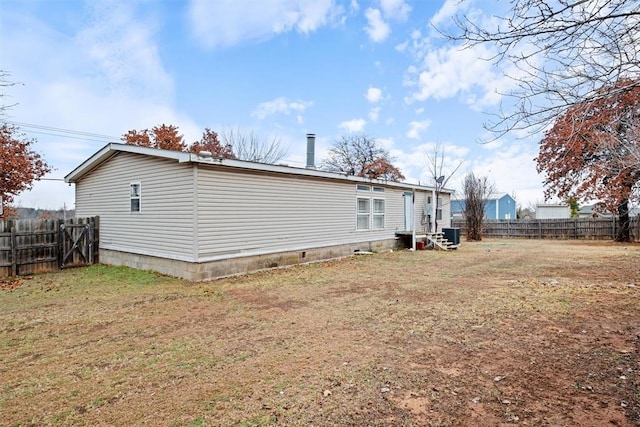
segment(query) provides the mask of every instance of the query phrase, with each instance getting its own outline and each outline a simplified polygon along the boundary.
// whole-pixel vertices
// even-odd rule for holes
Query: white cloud
[[[268,1],[258,0],[191,0],[188,9],[187,17],[194,36],[203,46],[211,49],[232,46],[240,43],[262,41],[270,38],[277,34],[294,31],[307,34],[331,23],[340,21],[340,17],[344,12],[341,6],[337,6],[333,0],[272,0]]]
[[[407,178],[407,182],[419,182],[425,185],[432,185],[433,178],[430,174],[428,163],[428,155],[433,156],[434,148],[437,147],[444,154],[442,172],[446,174],[452,173],[465,159],[469,152],[469,148],[450,143],[441,143],[429,142],[414,146],[409,150],[404,151],[392,149],[390,153],[395,159],[393,164],[401,169]],[[454,177],[461,173],[459,170]],[[453,187],[449,183],[448,188]]]
[[[355,133],[363,131],[366,124],[367,123],[365,119],[360,118],[358,119],[354,119],[347,121],[341,122],[338,127],[345,130],[350,133]]]
[[[284,97],[279,97],[273,100],[261,103],[260,103],[251,114],[261,120],[262,120],[271,115],[276,114],[283,114],[288,115],[294,112],[302,113],[314,103],[310,101],[291,101]],[[301,117],[298,115],[298,121],[301,121]]]
[[[382,90],[379,88],[373,87],[369,87],[365,95],[365,98],[371,103],[375,103],[379,102],[382,98]]]
[[[403,0],[380,0],[380,5],[385,17],[395,19],[401,21],[406,21],[410,12],[413,9]]]
[[[80,31],[76,37],[77,44],[83,50],[81,59],[86,59],[90,70],[96,72],[105,85],[107,90],[144,96],[169,97],[173,92],[173,82],[163,67],[157,45],[154,40],[155,24],[150,20],[141,21],[135,14],[134,8],[128,3],[111,2],[107,3],[98,2],[91,4],[89,25]]]
[[[431,98],[436,99],[445,99],[464,94],[466,103],[476,110],[481,110],[486,107],[498,105],[502,97],[499,93],[507,93],[514,85],[514,77],[521,73],[512,68],[497,67],[490,61],[482,58],[491,58],[494,54],[486,46],[476,46],[472,48],[462,49],[454,46],[433,50],[427,53],[419,67],[410,67],[407,72],[407,84],[417,88],[406,100],[407,102],[424,101]]]
[[[378,43],[382,42],[387,39],[391,32],[390,26],[383,20],[381,13],[379,9],[368,8],[365,12],[368,24],[365,28],[365,32],[368,34],[370,39],[374,42]]]
[[[409,130],[407,133],[407,137],[413,139],[420,139],[421,137],[420,133],[425,130],[430,126],[431,122],[430,120],[426,120],[422,121],[411,121],[409,124]]]
[[[393,138],[389,137],[384,137],[380,138],[376,138],[376,141],[380,147],[386,150],[391,152],[394,148],[395,141]]]
[[[435,26],[437,26],[444,22],[444,21],[449,20],[454,16],[461,10],[466,7],[466,2],[458,0],[446,0],[442,6],[435,15],[431,18],[430,23]]]
[[[369,119],[373,122],[377,122],[378,118],[379,118],[380,108],[381,107],[375,107],[371,109],[369,113]]]
[[[490,182],[495,183],[496,191],[501,192],[513,193],[516,188],[516,201],[525,207],[538,201],[544,200],[542,188],[542,177],[537,173],[534,158],[536,154],[534,145],[521,142],[511,141],[507,144],[502,144],[499,150],[493,150],[491,155],[478,157],[471,166],[476,176],[487,176]]]
[[[406,51],[409,45],[409,43],[410,42],[406,41],[405,42],[398,44],[395,48],[398,52],[403,53]]]
[[[433,99],[437,100],[458,97],[475,111],[484,111],[499,104],[505,94],[515,89],[520,79],[526,79],[526,73],[507,61],[496,64],[497,49],[493,46],[484,44],[472,46],[463,46],[452,44],[442,45],[441,35],[433,30],[426,34],[416,30],[411,35],[405,50],[414,57],[415,63],[407,68],[403,84],[414,89],[404,100],[408,103]],[[491,9],[492,13],[485,12],[479,7],[473,7],[473,2],[461,2],[457,0],[446,0],[441,8],[431,20],[431,24],[449,25],[447,20],[460,12],[478,28],[494,30],[501,22],[495,15],[496,11],[505,5],[500,4]],[[533,65],[539,59],[532,55],[536,49],[521,43],[518,47]]]

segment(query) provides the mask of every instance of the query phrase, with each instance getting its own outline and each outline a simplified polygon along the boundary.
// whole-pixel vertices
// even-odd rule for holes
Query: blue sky
[[[4,117],[38,140],[35,147],[55,169],[47,178],[61,178],[108,142],[116,142],[129,129],[150,128],[161,123],[178,125],[188,143],[197,140],[206,126],[212,130],[241,129],[267,139],[279,138],[288,153],[284,162],[294,166],[305,166],[306,133],[317,133],[316,164],[320,162],[333,142],[342,135],[367,133],[389,150],[408,181],[432,184],[426,161],[436,143],[445,154],[444,174],[464,162],[447,186],[459,190],[466,171],[489,177],[498,191],[511,193],[523,207],[543,201],[542,178],[536,173],[534,160],[540,135],[511,135],[486,145],[476,142],[488,136],[482,125],[504,100],[499,94],[513,86],[514,70],[481,59],[491,57],[491,47],[464,49],[442,39],[431,25],[450,26],[453,13],[466,13],[479,23],[489,22],[497,2],[486,1],[334,0],[310,0],[72,1],[0,0],[0,69],[9,73],[16,85],[6,90],[5,103],[17,103]],[[20,206],[46,208],[74,207],[73,187],[56,180],[45,180],[16,199]]]

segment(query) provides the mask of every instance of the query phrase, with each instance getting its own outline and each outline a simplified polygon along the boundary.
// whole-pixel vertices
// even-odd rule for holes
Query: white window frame
[[[136,214],[141,212],[141,182],[131,182],[129,186],[130,194],[130,213],[134,213]],[[134,210],[134,201],[137,200],[137,210]],[[134,188],[137,188],[137,194],[134,194]]]
[[[386,203],[385,199],[379,198],[373,198],[371,203],[372,217],[372,229],[377,230],[384,230],[385,228]],[[380,211],[376,209],[376,202],[381,202],[382,210]],[[381,226],[376,225],[377,221],[375,220],[381,220]]]
[[[386,225],[386,199],[378,197],[356,197],[356,231],[384,230]],[[366,203],[366,209],[361,209],[361,202]]]
[[[371,229],[371,198],[365,197],[357,197],[356,202],[356,231],[366,231]],[[361,209],[360,201],[366,202],[367,205],[366,210]],[[366,223],[366,228],[360,225]],[[362,220],[366,218],[366,222]]]

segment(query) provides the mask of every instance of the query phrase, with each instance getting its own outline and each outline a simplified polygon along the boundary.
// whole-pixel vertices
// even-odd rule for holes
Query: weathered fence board
[[[64,220],[53,219],[33,220],[6,220],[0,221],[0,278],[3,277],[55,271],[61,268],[92,264],[98,261],[98,217]]]
[[[574,239],[614,239],[620,226],[618,218],[572,218],[568,219],[513,220],[483,220],[483,236],[492,237],[539,238]],[[633,217],[630,226],[631,236],[637,241],[640,237],[640,217]],[[466,234],[466,225],[462,219],[452,220],[452,227],[460,228],[462,236]]]

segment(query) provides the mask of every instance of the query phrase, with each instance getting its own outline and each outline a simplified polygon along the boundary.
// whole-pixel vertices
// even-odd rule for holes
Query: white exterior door
[[[404,231],[413,231],[414,227],[414,213],[413,192],[404,192]]]

